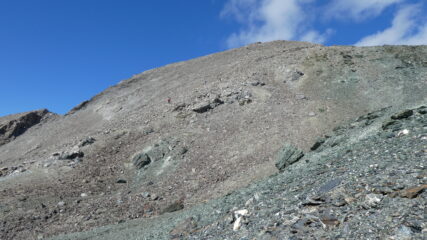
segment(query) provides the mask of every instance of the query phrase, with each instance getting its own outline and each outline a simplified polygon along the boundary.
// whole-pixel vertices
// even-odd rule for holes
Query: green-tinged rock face
[[[281,150],[279,152],[277,156],[276,163],[276,167],[281,171],[282,171],[287,167],[296,162],[304,156],[303,152],[295,147],[289,144],[285,144]]]

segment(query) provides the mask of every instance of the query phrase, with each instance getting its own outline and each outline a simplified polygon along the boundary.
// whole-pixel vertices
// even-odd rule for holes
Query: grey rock
[[[211,101],[203,102],[195,105],[192,109],[194,112],[199,113],[204,113],[209,111],[215,108],[220,105],[224,104],[224,100],[223,102],[220,98],[216,98]]]
[[[414,110],[409,109],[405,110],[396,114],[391,116],[392,119],[397,120],[407,118],[413,115],[413,111]]]
[[[93,144],[96,140],[95,138],[91,137],[87,137],[78,144],[79,147],[82,147]]]
[[[61,153],[58,158],[60,160],[73,160],[75,159],[84,157],[84,153],[80,150],[74,150],[70,151],[66,151]]]
[[[332,190],[341,184],[342,180],[341,178],[337,178],[329,181],[320,187],[318,192],[321,193],[326,193]]]
[[[276,162],[275,164],[276,168],[280,171],[282,171],[287,167],[291,165],[301,159],[304,155],[303,151],[289,144],[285,144],[278,153],[276,158]]]
[[[291,79],[292,81],[296,81],[299,80],[303,75],[304,77],[304,73],[300,71],[296,70],[293,72],[292,71]]]
[[[133,157],[132,162],[134,166],[136,169],[140,169],[151,163],[151,160],[146,153],[140,153]]]

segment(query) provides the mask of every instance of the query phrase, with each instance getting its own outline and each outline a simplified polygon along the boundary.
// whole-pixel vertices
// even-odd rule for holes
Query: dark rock
[[[15,115],[11,115],[6,117],[7,121],[0,122],[0,146],[9,142],[26,132],[30,128],[40,123],[49,113],[48,109],[41,109],[43,110],[34,111]]]
[[[325,143],[326,139],[324,138],[318,138],[311,148],[310,149],[311,151],[315,151],[316,150],[324,143]]]
[[[405,110],[401,112],[391,116],[391,120],[392,119],[396,120],[403,119],[407,118],[413,115],[413,110],[409,109]]]
[[[92,137],[88,137],[86,138],[80,142],[78,146],[80,147],[84,147],[84,146],[93,144],[96,140],[96,139]]]
[[[197,113],[204,113],[209,111],[220,105],[224,104],[224,100],[223,102],[220,98],[216,98],[213,100],[208,102],[204,102],[199,104],[194,107],[193,108],[192,110]]]
[[[291,165],[299,160],[304,156],[303,151],[302,151],[295,147],[289,144],[285,144],[282,148],[277,155],[276,160],[275,167],[281,171],[282,171],[287,167]]]
[[[251,85],[254,86],[263,86],[266,84],[264,82],[256,81],[254,82],[252,82]]]
[[[118,183],[123,184],[128,182],[124,179],[119,179],[115,182]]]
[[[72,160],[77,158],[81,158],[84,157],[84,153],[82,151],[78,150],[74,151],[70,151],[62,152],[64,153],[60,154],[59,159],[62,160]]]
[[[151,160],[146,153],[139,153],[141,154],[137,154],[132,160],[132,162],[136,169],[140,169],[151,163]]]
[[[417,109],[417,110],[419,114],[427,114],[427,107],[426,106],[422,106]]]

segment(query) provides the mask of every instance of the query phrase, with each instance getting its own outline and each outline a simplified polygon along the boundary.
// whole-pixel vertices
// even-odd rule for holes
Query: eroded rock
[[[277,155],[276,160],[275,167],[281,171],[282,171],[287,167],[291,165],[301,159],[304,155],[303,151],[300,150],[292,145],[288,144],[285,144],[282,148]]]
[[[40,123],[50,112],[46,109],[45,109],[14,115],[7,116],[0,120],[0,146],[9,142],[13,140],[24,133],[30,128]]]

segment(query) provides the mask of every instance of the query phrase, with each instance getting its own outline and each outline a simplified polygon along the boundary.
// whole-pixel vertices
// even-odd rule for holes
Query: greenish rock
[[[149,159],[150,159],[153,161],[157,161],[164,158],[166,154],[167,154],[171,151],[169,142],[163,140],[158,143],[154,144],[153,146],[146,150],[146,152],[145,152]]]
[[[138,153],[132,160],[132,162],[134,166],[136,169],[140,169],[151,163],[151,161],[149,157],[148,157],[146,153]]]
[[[318,138],[311,148],[309,149],[312,151],[314,151],[318,149],[321,145],[325,143],[326,139],[327,138]]]
[[[400,119],[404,119],[409,117],[413,115],[413,110],[409,109],[405,110],[396,114],[391,116],[391,118],[395,120]]]
[[[277,156],[275,165],[278,170],[282,171],[287,167],[291,165],[301,159],[304,155],[303,151],[300,150],[292,145],[288,144],[285,144],[279,152]]]

